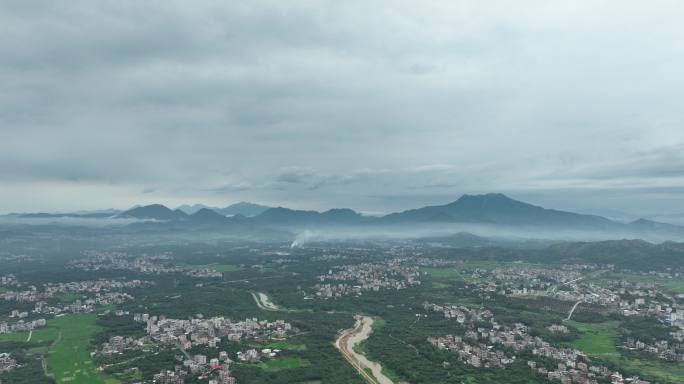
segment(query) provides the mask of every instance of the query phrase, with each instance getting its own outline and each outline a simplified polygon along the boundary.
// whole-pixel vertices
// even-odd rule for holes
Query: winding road
[[[258,307],[263,310],[272,311],[284,311],[283,309],[271,302],[269,297],[265,293],[257,292],[250,292]]]
[[[359,373],[369,384],[394,384],[394,382],[382,373],[382,366],[375,362],[368,360],[365,356],[354,351],[353,349],[355,345],[367,339],[372,331],[372,325],[374,321],[371,317],[357,315],[354,328],[343,331],[339,338],[335,341],[335,347],[342,353],[345,358]]]
[[[372,332],[373,318],[368,316],[355,315],[356,322],[354,328],[348,329],[342,332],[335,342],[335,346],[343,355],[348,362],[354,367],[367,383],[372,384],[394,384],[394,382],[382,373],[382,366],[376,362],[370,361],[365,356],[354,351],[354,347],[368,338]],[[261,292],[250,292],[256,304],[260,309],[268,311],[273,311],[294,312],[296,310],[289,310],[274,304],[266,294]]]

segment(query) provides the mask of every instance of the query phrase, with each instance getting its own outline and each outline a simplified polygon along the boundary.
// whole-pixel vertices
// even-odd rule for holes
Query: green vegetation
[[[434,280],[431,284],[432,288],[439,289],[444,289],[451,288],[451,286],[447,284],[440,282],[434,282]]]
[[[633,358],[621,356],[607,356],[605,360],[618,366],[623,370],[641,375],[648,375],[661,381],[675,383],[684,383],[684,363],[678,363],[666,362],[661,360],[649,359]]]
[[[217,271],[218,272],[234,272],[239,271],[242,269],[238,266],[229,264],[219,264],[217,265],[208,265],[207,268],[210,268]]]
[[[443,268],[429,267],[421,268],[421,272],[427,273],[432,276],[436,278],[444,279],[457,280],[465,280],[464,276],[455,268]]]
[[[73,243],[63,242],[64,256],[49,253],[55,244],[48,244],[39,251],[50,256],[39,263],[8,265],[8,273],[16,273],[21,283],[39,286],[45,282],[66,282],[99,279],[137,279],[155,282],[151,287],[126,291],[135,298],[117,306],[130,314],[120,316],[108,314],[69,315],[48,320],[48,327],[34,331],[27,344],[28,332],[0,336],[0,351],[10,351],[25,367],[0,375],[2,383],[49,384],[51,379],[44,376],[40,356],[46,356],[48,373],[60,384],[149,382],[154,374],[179,364],[179,349],[151,342],[122,354],[89,356],[114,335],[137,338],[145,336],[145,324],[132,320],[135,312],[180,319],[221,316],[232,319],[285,320],[300,331],[284,339],[227,341],[224,337],[216,348],[197,344],[187,353],[204,355],[211,359],[226,350],[233,359],[237,352],[252,348],[267,348],[283,350],[276,359],[256,364],[235,364],[230,368],[240,384],[363,384],[363,380],[333,345],[339,331],[354,326],[353,314],[365,314],[375,319],[370,337],[354,349],[382,365],[383,373],[397,383],[425,384],[548,383],[547,378],[530,370],[525,361],[536,360],[540,366],[555,369],[556,363],[518,350],[516,362],[503,369],[476,368],[462,362],[457,354],[439,350],[427,342],[428,337],[449,334],[462,335],[466,329],[454,320],[423,309],[422,302],[443,303],[490,309],[500,324],[525,323],[530,333],[556,345],[565,345],[588,352],[592,361],[628,376],[637,375],[654,383],[684,383],[684,368],[681,363],[668,363],[650,354],[626,350],[618,347],[628,336],[648,342],[671,338],[671,328],[649,316],[624,318],[611,306],[583,303],[578,306],[570,322],[563,322],[574,302],[550,297],[511,297],[490,292],[486,294],[473,284],[484,280],[470,278],[474,268],[520,267],[551,268],[576,260],[591,262],[595,246],[576,253],[572,247],[542,250],[486,248],[468,249],[425,248],[419,257],[455,263],[443,268],[420,267],[422,284],[397,291],[384,288],[357,296],[309,299],[320,276],[339,266],[383,261],[396,256],[389,248],[369,242],[361,244],[312,244],[289,251],[290,256],[275,256],[274,251],[286,250],[290,240],[284,243],[183,242],[161,245],[116,242],[108,246],[129,256],[167,254],[184,269],[209,268],[225,273],[226,278],[197,278],[178,273],[147,274],[136,271],[109,270],[85,271],[62,266],[67,259],[84,253]],[[602,283],[621,279],[653,283],[654,279],[634,272],[627,274],[597,270],[586,271],[586,280]],[[0,313],[9,314],[11,310],[31,311],[35,303],[1,301]],[[280,307],[275,310],[261,311],[251,293],[263,292]],[[656,284],[671,291],[684,288],[683,278],[656,278]],[[80,294],[63,294],[50,299],[49,305],[58,305],[78,299]],[[547,327],[553,324],[567,324],[571,332],[561,334],[550,332]],[[619,259],[622,255],[603,252],[604,259]],[[207,383],[195,377],[188,377],[188,383]],[[98,249],[98,245],[88,244],[86,250]],[[95,366],[109,365],[102,373]],[[40,253],[22,248],[20,253]],[[339,257],[323,259],[322,254]],[[354,280],[339,283],[355,285]],[[652,299],[664,300],[661,294]]]
[[[263,347],[267,348],[284,350],[295,351],[303,351],[307,349],[306,345],[302,344],[294,344],[283,341],[279,341],[277,342],[273,342],[268,344]]]
[[[419,269],[420,271],[427,274],[432,278],[436,280],[432,282],[432,288],[448,288],[451,286],[445,283],[454,282],[472,283],[478,281],[478,279],[472,278],[467,270],[460,268],[455,268],[451,267],[447,268],[429,267],[424,267]]]
[[[58,384],[63,383],[77,384],[104,383],[110,384],[116,382],[111,379],[106,381],[97,370],[89,354],[89,344],[91,336],[99,329],[95,324],[97,317],[93,314],[78,314],[54,318],[50,322],[50,326],[59,329],[59,336],[50,349],[47,359],[48,370]]]
[[[673,278],[667,278],[629,273],[617,273],[614,272],[610,273],[606,273],[601,276],[595,276],[591,279],[597,283],[605,286],[608,282],[617,280],[635,283],[649,284],[653,284],[668,292],[676,294],[684,294],[684,280]]]
[[[311,364],[308,360],[297,357],[289,357],[285,358],[270,360],[259,363],[258,366],[259,368],[270,371],[276,370],[289,369],[309,366]]]
[[[62,302],[67,303],[72,303],[77,300],[82,298],[82,294],[76,293],[61,293],[57,295],[54,296],[58,299]]]
[[[379,330],[381,329],[386,325],[386,321],[384,319],[380,318],[375,318],[372,320],[374,320],[372,325],[371,327],[374,332]]]
[[[575,328],[579,331],[579,338],[568,343],[573,347],[578,349],[592,356],[602,356],[606,355],[617,354],[615,346],[615,341],[617,337],[618,322],[588,323],[581,323],[573,321],[569,321],[565,323]]]
[[[212,263],[210,264],[202,264],[198,265],[190,264],[178,264],[178,267],[184,269],[188,270],[195,269],[211,269],[221,273],[230,272],[234,272],[242,270],[238,265],[228,264]]]
[[[381,371],[383,375],[384,375],[396,383],[401,383],[402,381],[401,377],[395,372],[387,367],[383,367]]]
[[[31,337],[31,343],[37,343],[56,340],[58,336],[59,329],[51,324],[55,321],[49,320],[46,328],[40,328],[33,331]],[[25,342],[28,338],[30,332],[15,332],[17,333],[4,334],[0,334],[0,342],[11,341],[21,342]]]

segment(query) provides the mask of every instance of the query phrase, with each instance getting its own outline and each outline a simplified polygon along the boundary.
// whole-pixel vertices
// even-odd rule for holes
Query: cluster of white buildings
[[[119,252],[101,252],[86,252],[87,257],[71,261],[67,267],[88,271],[109,270],[124,270],[138,272],[148,274],[160,274],[181,273],[187,276],[199,278],[221,278],[224,274],[210,268],[182,268],[172,264],[173,257],[169,254],[149,255],[144,255],[137,257],[133,257],[125,253]]]
[[[29,302],[36,302],[31,313],[39,315],[49,315],[54,316],[69,313],[89,313],[95,311],[98,307],[122,303],[135,298],[131,295],[120,290],[147,287],[153,284],[152,282],[137,280],[123,280],[100,280],[60,283],[45,283],[40,291],[36,286],[29,286],[27,290],[21,291],[6,291],[0,293],[0,298],[8,301]],[[21,320],[29,317],[29,312],[16,310],[12,310],[10,317],[20,319],[15,323],[0,322],[0,333],[8,333],[29,331],[46,325],[46,320],[41,318],[33,321],[27,321]],[[85,295],[68,304],[49,305],[46,300],[55,297],[60,294],[67,294],[70,293],[80,293]],[[17,282],[13,276],[3,276],[5,282]],[[15,286],[19,286],[18,282],[14,284]]]
[[[45,319],[36,319],[38,320],[28,321],[20,320],[15,323],[11,323],[3,322],[0,323],[0,334],[19,332],[29,331],[46,326],[47,322]]]
[[[132,295],[120,292],[107,292],[103,293],[96,293],[93,297],[82,299],[78,299],[71,303],[60,306],[50,306],[44,301],[37,302],[32,313],[48,315],[59,315],[69,313],[90,313],[95,311],[100,306],[105,306],[115,304],[121,304],[126,301],[135,299]]]
[[[15,359],[13,359],[9,353],[0,353],[0,373],[12,370],[16,368],[19,368],[20,366]]]
[[[148,274],[157,274],[176,273],[183,272],[183,269],[177,267],[171,264],[172,257],[170,254],[148,255],[142,255],[138,257],[134,257],[124,252],[90,251],[85,253],[86,257],[71,261],[67,266],[73,268],[87,271],[110,270],[125,270],[138,272]]]
[[[541,296],[554,298],[559,300],[590,303],[602,305],[615,305],[620,302],[620,296],[610,289],[585,280],[585,273],[597,269],[592,265],[578,264],[580,265],[565,265],[559,268],[544,268],[525,266],[517,266],[505,268],[485,269],[475,269],[470,277],[481,282],[477,284],[478,288],[484,292],[501,295],[517,297],[532,296]]]
[[[271,359],[276,357],[281,351],[278,349],[265,348],[260,350],[254,349],[250,349],[245,351],[241,351],[237,352],[237,359],[243,362],[253,363],[261,361],[263,359]]]
[[[208,359],[206,355],[196,355],[191,358],[184,361],[182,366],[178,365],[173,371],[169,370],[163,370],[158,374],[154,375],[153,379],[153,383],[160,384],[183,384],[190,373],[194,374],[198,374],[200,379],[207,380],[207,384],[237,384],[237,379],[231,375],[230,366],[231,362],[226,352],[222,350],[217,358]]]
[[[385,289],[401,290],[421,283],[419,279],[420,275],[418,267],[406,265],[406,259],[393,259],[380,263],[365,263],[335,267],[335,272],[331,269],[328,273],[317,277],[320,283],[315,285],[315,297],[322,298],[332,298],[350,295],[360,295],[364,292]]]
[[[493,316],[491,310],[484,308],[480,308],[472,309],[464,306],[452,305],[448,304],[440,305],[423,301],[423,309],[429,312],[438,312],[443,314],[446,319],[455,319],[459,324],[472,323],[485,320],[490,318]]]
[[[200,268],[198,269],[191,269],[184,272],[184,275],[197,278],[222,278],[223,274],[212,269],[208,268]]]
[[[646,352],[655,355],[661,359],[674,362],[677,361],[684,362],[684,353],[680,353],[684,350],[684,343],[671,343],[666,340],[661,340],[651,343],[647,343],[642,341],[629,338],[622,346],[624,349]]]
[[[195,318],[188,320],[168,319],[163,316],[151,316],[147,314],[134,314],[134,321],[146,323],[146,330],[151,339],[162,344],[175,344],[184,349],[189,349],[196,345],[206,345],[213,348],[224,338],[233,341],[239,341],[245,339],[263,340],[284,339],[288,333],[293,333],[297,331],[293,326],[283,320],[269,321],[254,318],[236,322],[223,317],[216,317],[207,319],[201,318]]]
[[[143,347],[146,343],[145,338],[138,338],[118,336],[112,336],[108,341],[103,344],[99,353],[105,356],[109,356],[114,354],[118,354],[122,353],[127,350],[139,349]]]
[[[27,290],[21,291],[12,291],[0,292],[0,298],[7,301],[30,302],[36,302],[54,297],[56,295],[63,293],[101,293],[136,288],[147,287],[155,284],[149,281],[137,280],[108,280],[102,279],[100,280],[93,280],[63,283],[47,283],[43,285],[41,290],[34,286],[29,286]]]
[[[513,363],[515,360],[515,356],[508,357],[502,350],[495,350],[488,347],[487,345],[479,343],[467,343],[461,336],[447,335],[442,337],[429,337],[428,342],[433,345],[442,350],[448,350],[459,355],[462,361],[467,364],[479,368],[502,368],[506,365]]]
[[[20,284],[15,275],[11,274],[7,274],[7,275],[0,276],[0,286],[6,287],[19,286],[20,286]]]

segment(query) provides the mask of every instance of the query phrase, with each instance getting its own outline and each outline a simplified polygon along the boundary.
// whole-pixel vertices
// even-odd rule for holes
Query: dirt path
[[[579,304],[583,302],[580,300],[575,303],[569,312],[568,316],[565,320],[565,321],[569,321],[570,320],[572,315]]]

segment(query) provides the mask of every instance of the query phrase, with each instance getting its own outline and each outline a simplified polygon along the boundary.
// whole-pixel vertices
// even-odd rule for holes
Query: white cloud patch
[[[617,209],[664,210],[664,204],[684,203],[681,149],[684,145],[683,75],[684,7],[675,0],[646,5],[641,1],[565,3],[493,1],[413,2],[201,1],[48,2],[2,1],[0,11],[0,211],[33,210],[37,205],[58,210],[128,206],[149,201],[223,204],[243,200],[321,209],[339,205],[376,212],[454,200],[460,193],[502,191],[551,205],[585,208],[601,200]],[[80,193],[47,193],[50,188]]]

